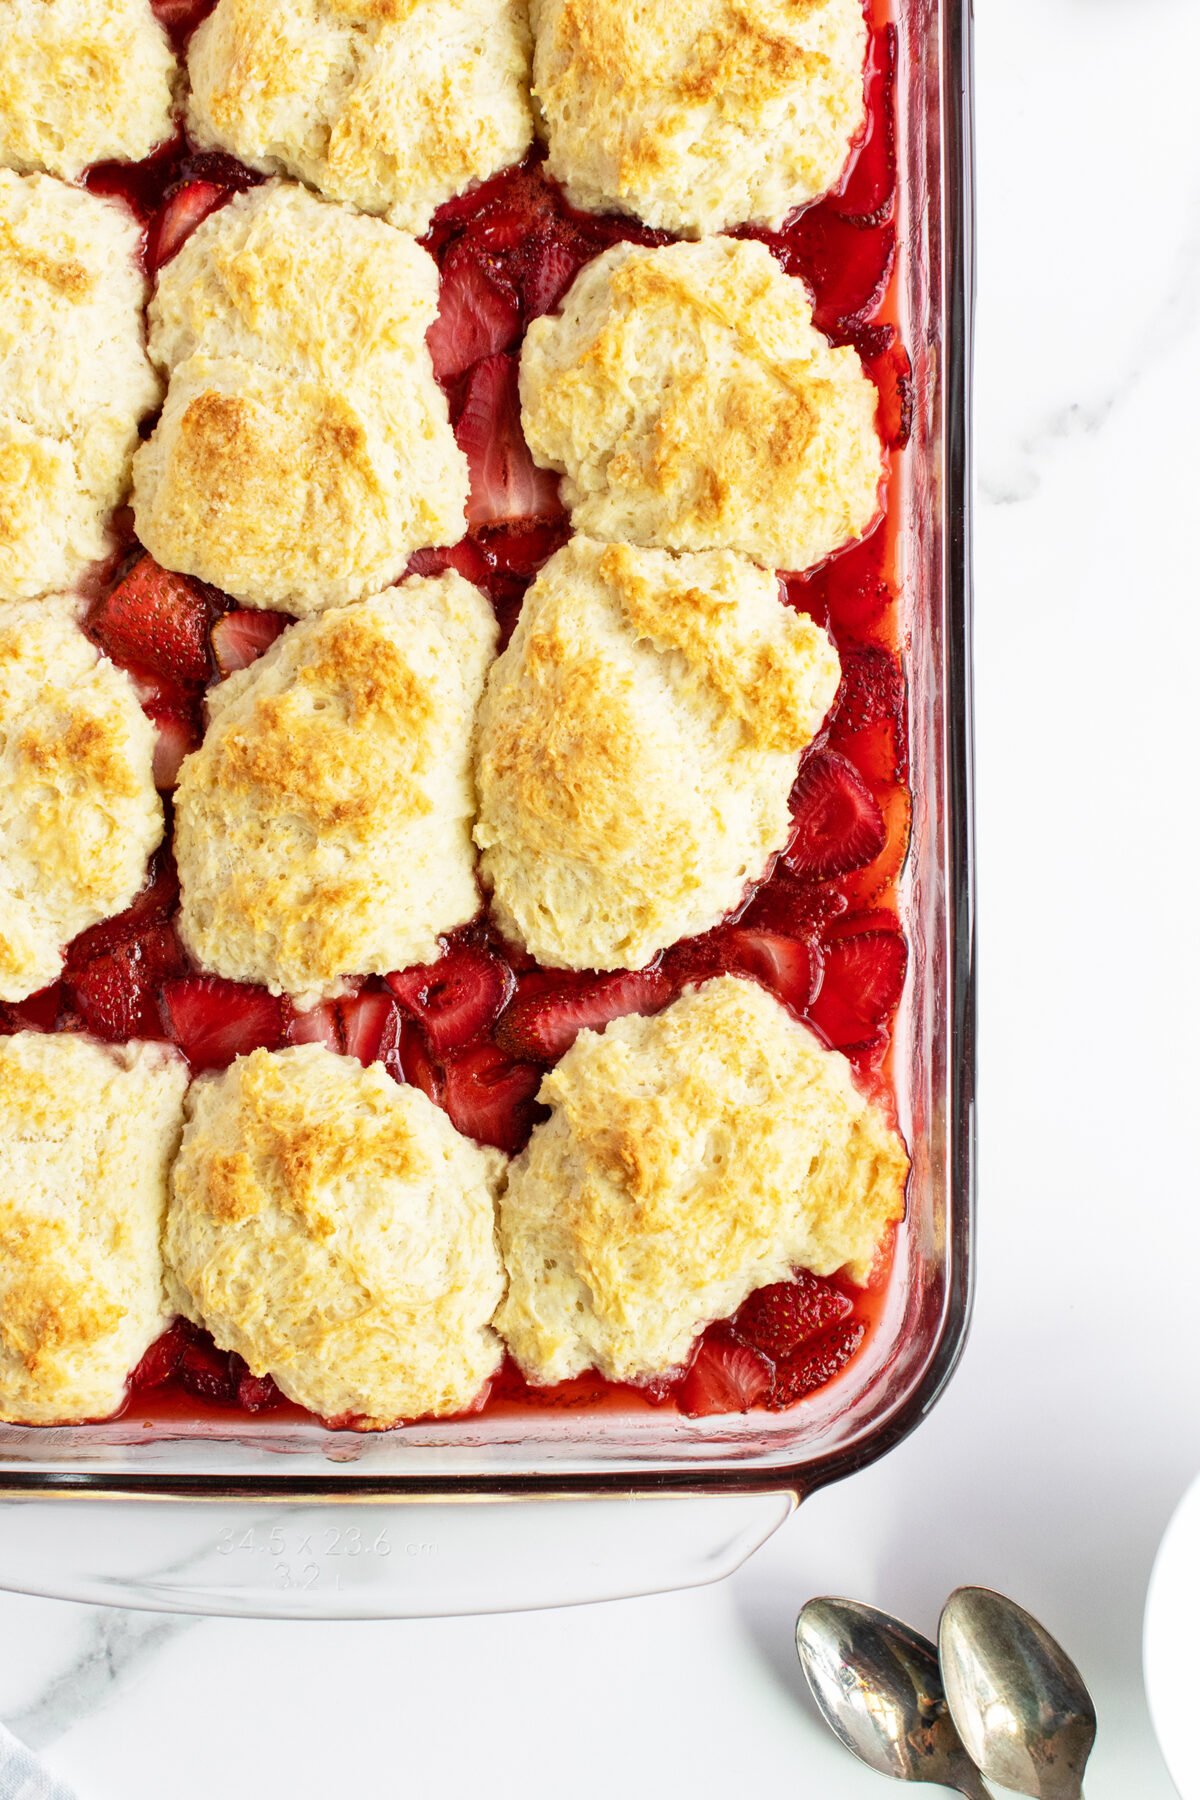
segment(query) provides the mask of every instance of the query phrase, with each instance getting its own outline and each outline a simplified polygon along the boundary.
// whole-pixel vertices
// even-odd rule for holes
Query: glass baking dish
[[[899,0],[899,324],[914,367],[915,424],[889,503],[899,510],[904,638],[910,701],[914,833],[900,898],[912,958],[895,1040],[899,1117],[914,1156],[909,1208],[881,1321],[847,1374],[790,1414],[753,1414],[714,1422],[649,1410],[481,1417],[367,1436],[263,1417],[216,1425],[118,1420],[93,1427],[32,1431],[0,1426],[0,1586],[149,1606],[310,1616],[404,1615],[544,1604],[680,1585],[726,1573],[804,1496],[875,1461],[915,1428],[944,1389],[962,1348],[970,1306],[973,1193],[973,957],[970,641],[970,381],[972,310],[971,28],[967,0]]]

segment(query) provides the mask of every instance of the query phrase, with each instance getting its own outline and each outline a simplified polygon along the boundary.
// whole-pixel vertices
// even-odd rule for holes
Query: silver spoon
[[[952,1595],[942,1615],[939,1633],[940,1658],[947,1699],[957,1730],[970,1755],[988,1779],[1035,1800],[1082,1800],[1084,1771],[1096,1737],[1096,1716],[1093,1703],[1078,1669],[1038,1622],[1007,1598],[984,1588],[961,1588]]]
[[[823,1598],[810,1601],[799,1615],[796,1630],[797,1650],[814,1698],[825,1719],[847,1749],[874,1770],[895,1779],[941,1785],[973,1800],[990,1800],[962,1745],[947,1710],[934,1645],[897,1620],[871,1607],[846,1600]]]

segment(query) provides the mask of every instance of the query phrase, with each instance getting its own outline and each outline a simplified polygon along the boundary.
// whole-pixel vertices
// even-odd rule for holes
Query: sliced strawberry
[[[485,531],[480,540],[480,547],[488,571],[531,578],[566,541],[570,533],[569,522],[565,517],[553,521],[529,526],[500,527]]]
[[[172,792],[177,784],[180,769],[183,759],[199,746],[201,739],[200,728],[191,714],[171,708],[148,705],[145,709],[157,729],[153,761],[153,775],[156,788],[161,792]]]
[[[907,352],[897,339],[868,364],[868,371],[879,392],[877,420],[880,435],[887,449],[898,451],[904,448],[911,436],[914,416],[915,396],[912,364]]]
[[[905,939],[896,931],[881,930],[839,937],[826,944],[824,952],[824,973],[820,991],[809,1008],[809,1018],[833,1048],[844,1050],[870,1045],[896,1006],[903,991],[908,955]]]
[[[284,1033],[284,1002],[260,987],[240,984],[218,977],[190,976],[165,982],[162,992],[163,1014],[170,1037],[182,1049],[195,1071],[226,1066],[236,1057],[258,1048],[275,1049],[282,1044]]]
[[[813,939],[822,936],[829,923],[847,911],[848,903],[840,886],[796,881],[781,861],[770,880],[756,894],[740,921],[742,925],[784,935]]]
[[[236,1353],[230,1353],[228,1359],[230,1376],[235,1388],[234,1398],[241,1409],[252,1414],[272,1409],[282,1402],[283,1396],[270,1375],[259,1377],[253,1375],[244,1360]]]
[[[530,320],[553,311],[562,301],[588,256],[587,249],[572,242],[564,236],[546,236],[532,245],[522,280],[522,292],[526,319]]]
[[[472,530],[491,525],[554,519],[561,515],[557,476],[535,465],[521,430],[517,360],[509,355],[495,355],[476,364],[468,378],[455,436],[470,466],[471,488],[466,517]]]
[[[608,975],[589,975],[522,994],[510,1004],[497,1029],[496,1042],[512,1055],[548,1063],[556,1062],[571,1046],[582,1029],[600,1031],[613,1019],[632,1014],[652,1014],[667,1005],[677,992],[675,983],[659,968],[637,971],[623,971]]]
[[[886,534],[878,528],[863,539],[828,560],[818,571],[807,577],[789,579],[789,598],[804,611],[813,606],[823,609],[823,620],[836,635],[844,659],[847,639],[859,642],[875,634],[893,603],[893,595],[884,576],[883,563],[887,547]],[[809,586],[809,594],[800,599],[794,584],[798,580]]]
[[[209,605],[204,590],[187,577],[162,569],[151,557],[143,554],[113,591],[92,610],[88,620],[89,632],[116,662],[143,666],[185,686],[202,684],[209,678]]]
[[[459,1132],[513,1154],[523,1146],[534,1119],[535,1097],[543,1076],[541,1068],[526,1062],[512,1061],[491,1042],[484,1041],[444,1063],[442,1104]]]
[[[679,1410],[692,1417],[745,1412],[765,1399],[771,1387],[773,1370],[770,1360],[759,1351],[742,1342],[725,1329],[718,1327],[709,1330],[701,1339],[677,1395]]]
[[[436,962],[387,975],[388,985],[405,1010],[419,1021],[433,1054],[439,1058],[470,1043],[489,1029],[514,991],[515,979],[507,966],[485,949],[468,943],[451,944]]]
[[[165,920],[176,908],[179,897],[179,881],[174,861],[169,850],[164,848],[157,853],[151,864],[148,882],[125,911],[95,925],[75,938],[67,950],[65,967],[68,976],[77,971],[92,959],[141,934],[147,926]]]
[[[179,1357],[177,1373],[181,1385],[194,1396],[213,1404],[229,1404],[235,1399],[237,1385],[228,1354],[219,1350],[207,1336],[201,1336],[184,1346]]]
[[[190,181],[173,192],[166,200],[150,230],[147,251],[148,268],[153,275],[176,255],[186,240],[202,221],[231,197],[231,189],[214,181],[199,179]]]
[[[290,1045],[317,1043],[339,1055],[345,1051],[345,1040],[339,1009],[335,1002],[325,1000],[303,1011],[290,1010],[286,1028],[286,1042]]]
[[[223,677],[251,665],[263,655],[291,621],[279,613],[262,610],[235,609],[220,616],[212,626],[211,644],[218,671]]]
[[[891,652],[877,645],[847,648],[842,655],[842,684],[829,728],[829,746],[846,754],[870,784],[906,784],[908,769],[905,684],[901,667]]]
[[[865,1323],[849,1318],[777,1364],[766,1404],[771,1410],[783,1410],[825,1385],[844,1369],[860,1346],[866,1334]]]
[[[489,564],[482,548],[474,539],[467,537],[454,547],[419,550],[410,559],[405,572],[407,576],[435,577],[453,568],[467,580],[478,586],[486,582],[489,570]]]
[[[558,196],[538,167],[526,165],[509,173],[484,190],[477,190],[472,240],[494,254],[521,249],[538,240],[555,225],[558,215]]]
[[[828,1282],[803,1269],[792,1280],[758,1289],[747,1299],[734,1317],[733,1326],[738,1335],[775,1361],[793,1354],[800,1346],[849,1316],[853,1309],[850,1298]]]
[[[886,825],[880,806],[851,763],[833,751],[811,755],[802,766],[791,796],[793,835],[781,859],[792,873],[809,880],[826,880],[869,864],[880,854],[886,841]]]
[[[483,358],[507,350],[520,334],[521,312],[518,298],[495,259],[479,252],[464,241],[452,246],[442,267],[439,314],[426,335],[436,375],[443,383],[450,383]]]
[[[184,1351],[195,1339],[195,1328],[180,1318],[149,1347],[130,1378],[131,1388],[138,1390],[161,1386],[176,1374]]]
[[[87,1029],[97,1036],[110,1041],[161,1037],[162,1025],[156,998],[164,979],[179,975],[187,965],[172,926],[164,923],[151,926],[140,935],[87,962],[67,977],[68,990],[75,1008]]]
[[[400,1075],[406,1083],[418,1088],[435,1104],[440,1106],[443,1100],[444,1082],[440,1070],[432,1058],[420,1030],[409,1021],[403,1021],[401,1028],[399,1057]]]
[[[807,941],[749,927],[738,925],[721,927],[706,936],[677,946],[666,958],[667,969],[677,981],[702,981],[724,972],[751,977],[767,987],[797,1013],[807,1008],[819,980],[820,964],[814,948]]]
[[[400,1058],[401,1017],[394,1001],[388,993],[375,990],[367,990],[354,997],[339,1001],[338,1007],[346,1054],[356,1057],[366,1067],[377,1061],[384,1063],[394,1078],[401,1079]]]

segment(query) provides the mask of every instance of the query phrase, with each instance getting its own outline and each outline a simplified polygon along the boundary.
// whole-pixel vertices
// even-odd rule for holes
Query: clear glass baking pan
[[[967,1328],[971,1286],[974,1074],[970,638],[970,384],[972,305],[971,28],[966,0],[899,0],[899,323],[915,372],[915,426],[889,500],[898,509],[914,796],[913,838],[900,901],[913,954],[895,1042],[899,1116],[914,1157],[909,1209],[881,1322],[846,1375],[791,1414],[754,1414],[715,1423],[652,1410],[469,1419],[368,1436],[250,1417],[234,1425],[128,1422],[35,1431],[0,1426],[0,1586],[148,1606],[309,1616],[405,1615],[536,1605],[681,1585],[726,1573],[806,1495],[871,1463],[912,1431],[935,1403],[958,1360]]]

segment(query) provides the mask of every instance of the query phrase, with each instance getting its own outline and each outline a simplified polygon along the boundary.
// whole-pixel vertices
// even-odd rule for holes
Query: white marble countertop
[[[1200,473],[1200,140],[1194,107],[1200,24],[1196,0],[979,0],[980,265],[978,639],[982,1188],[978,1313],[965,1364],[932,1420],[880,1466],[809,1504],[732,1580],[680,1595],[520,1617],[350,1626],[183,1620],[0,1595],[0,1716],[88,1800],[191,1800],[359,1792],[511,1796],[806,1794],[849,1800],[886,1791],[824,1739],[803,1699],[789,1640],[797,1605],[819,1589],[870,1598],[929,1628],[948,1589],[968,1579],[1003,1587],[1037,1611],[1074,1651],[1095,1686],[1103,1725],[1088,1800],[1169,1800],[1172,1789],[1154,1748],[1139,1679],[1141,1614],[1150,1561],[1169,1514],[1200,1462],[1200,1312],[1193,1290],[1200,1249],[1193,1142],[1200,970],[1195,948],[1194,733],[1200,630],[1194,557]]]

